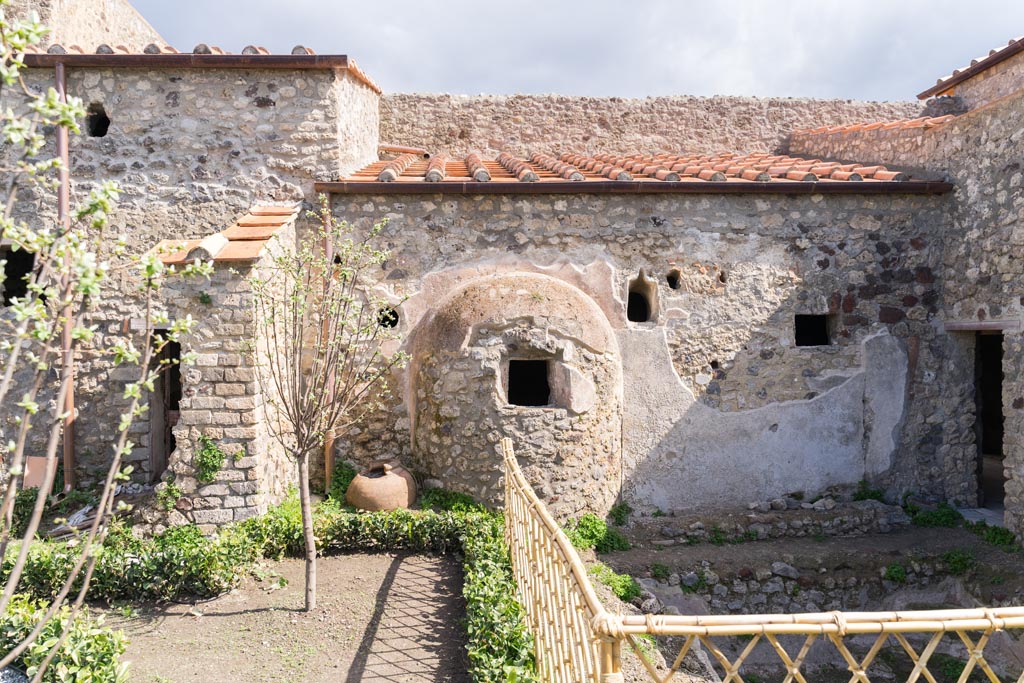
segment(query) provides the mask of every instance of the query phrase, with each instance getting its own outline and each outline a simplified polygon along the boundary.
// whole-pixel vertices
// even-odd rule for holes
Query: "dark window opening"
[[[1003,412],[1003,335],[977,333],[975,346],[976,418],[975,426],[978,460],[977,464],[979,484],[979,503],[984,507],[998,508],[1003,504],[1005,493],[1005,472],[1003,458],[1004,417]]]
[[[829,328],[829,315],[796,315],[794,324],[795,330],[795,346],[828,346],[831,342]]]
[[[106,113],[102,104],[98,103],[92,103],[87,107],[86,120],[86,131],[88,136],[93,137],[102,137],[106,136],[110,125],[110,120]]]
[[[180,362],[181,358],[181,347],[179,342],[166,342],[155,361],[155,366],[159,371],[150,400],[150,483],[157,483],[167,468],[169,456],[176,449],[176,441],[173,434],[173,429],[179,420],[182,389]],[[165,337],[167,331],[161,330],[154,333],[154,344],[159,344]]]
[[[397,311],[391,307],[386,307],[378,310],[378,323],[381,327],[388,328],[397,328],[399,321],[399,316]]]
[[[632,291],[628,293],[627,312],[627,319],[632,322],[648,322],[650,319],[650,305],[646,297],[642,292]]]
[[[509,405],[530,406],[548,406],[550,401],[549,364],[547,360],[510,360],[508,376],[508,401]]]
[[[666,279],[668,285],[672,290],[676,290],[680,289],[681,285],[680,276],[681,275],[679,270],[673,269],[667,274]]]
[[[3,306],[10,306],[14,298],[25,298],[28,294],[28,286],[35,264],[35,255],[22,249],[16,251],[12,249],[4,249],[0,255],[7,261],[4,267],[3,298]]]

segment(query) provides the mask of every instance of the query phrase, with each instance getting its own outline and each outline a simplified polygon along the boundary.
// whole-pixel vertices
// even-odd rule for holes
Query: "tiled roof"
[[[216,263],[252,262],[258,259],[269,240],[283,228],[294,221],[299,211],[299,205],[282,206],[256,206],[226,229],[202,239],[192,240],[163,240],[154,249],[161,253],[161,259],[165,265],[179,265],[196,260],[212,260]]]
[[[964,81],[1019,53],[1024,51],[1024,36],[1010,40],[1006,45],[992,50],[985,56],[974,59],[968,66],[955,70],[949,75],[938,79],[935,85],[918,94],[918,99],[926,99],[933,96],[944,94],[947,90]]]
[[[729,153],[708,155],[652,154],[614,155],[610,154],[585,155],[566,153],[555,155],[535,153],[526,158],[503,152],[490,161],[475,153],[458,158],[441,155],[401,154],[395,158],[373,163],[338,182],[316,184],[317,191],[347,193],[406,193],[458,191],[487,193],[604,192],[780,191],[785,192],[826,191],[842,187],[849,191],[879,191],[897,184],[906,192],[922,191],[926,184],[931,191],[946,191],[948,185],[910,179],[906,174],[878,165],[846,163],[762,153],[744,155]]]
[[[27,67],[52,67],[58,63],[79,67],[170,68],[242,68],[344,70],[371,89],[381,95],[382,89],[346,55],[316,55],[312,49],[299,45],[294,47],[290,54],[271,54],[265,47],[248,45],[238,54],[228,52],[217,46],[202,44],[194,46],[191,51],[182,52],[171,46],[149,44],[139,53],[132,53],[123,45],[111,46],[103,43],[90,53],[78,45],[53,44],[43,53],[35,46],[25,49],[24,62]]]
[[[793,131],[794,134],[827,134],[879,130],[908,129],[929,129],[942,125],[957,117],[951,114],[937,117],[923,117],[892,121],[882,121],[858,123],[836,126],[825,126],[814,128],[802,129]]]

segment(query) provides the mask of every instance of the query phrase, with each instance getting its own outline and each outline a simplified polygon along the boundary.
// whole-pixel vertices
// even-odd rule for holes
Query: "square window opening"
[[[509,361],[508,378],[508,393],[507,400],[510,405],[537,407],[550,405],[549,360],[517,360],[513,359]]]
[[[16,251],[6,247],[0,254],[0,258],[7,260],[4,269],[3,296],[3,306],[10,306],[14,298],[25,298],[28,294],[28,283],[35,266],[35,254],[20,249]]]
[[[797,347],[816,346],[829,346],[832,342],[832,316],[822,314],[814,315],[798,315],[794,319],[794,329],[795,343]]]

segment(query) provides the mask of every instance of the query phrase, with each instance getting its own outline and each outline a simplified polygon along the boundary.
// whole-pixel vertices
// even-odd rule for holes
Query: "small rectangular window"
[[[547,406],[550,402],[549,366],[548,360],[510,360],[508,374],[508,401],[509,405],[530,406]]]
[[[806,346],[826,346],[831,344],[830,325],[830,315],[801,315],[797,314],[794,320],[795,343],[797,347]]]
[[[5,247],[0,253],[0,257],[7,261],[4,270],[3,295],[3,306],[10,306],[13,299],[26,297],[28,293],[28,282],[35,265],[35,254],[20,249],[16,251]]]

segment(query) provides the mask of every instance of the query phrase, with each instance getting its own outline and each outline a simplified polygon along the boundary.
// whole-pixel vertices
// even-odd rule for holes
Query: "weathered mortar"
[[[385,95],[381,101],[381,141],[386,143],[421,146],[431,151],[464,154],[473,150],[493,155],[503,150],[519,154],[538,151],[586,153],[601,152],[622,154],[683,151],[695,153],[775,151],[785,148],[789,132],[800,128],[878,120],[892,120],[917,116],[922,106],[915,102],[865,102],[784,98],[670,96],[639,99],[540,95],[480,96],[399,93]]]
[[[1024,193],[1020,192],[1024,177],[1021,167],[1024,145],[1019,133],[1024,126],[1024,92],[1018,91],[931,129],[850,132],[827,135],[795,134],[792,143],[793,152],[842,159],[856,158],[866,163],[883,161],[895,167],[918,168],[953,181],[955,189],[937,223],[943,251],[939,277],[942,299],[940,319],[968,323],[1004,322],[1003,395],[1006,523],[1018,533],[1024,533],[1024,445],[1018,436],[1024,425],[1024,349],[1021,323],[1024,306],[1024,265],[1019,256],[1024,237]],[[912,399],[934,406],[928,419],[941,455],[946,494],[954,501],[971,504],[976,501],[977,479],[973,469],[977,457],[974,433],[973,340],[965,340],[969,333],[940,336],[934,343],[944,348],[949,361],[929,368],[927,392]]]
[[[658,196],[618,197],[567,195],[519,197],[493,196],[336,196],[333,207],[340,218],[361,224],[385,217],[390,221],[382,237],[393,252],[380,283],[393,297],[411,297],[402,308],[403,332],[411,332],[451,288],[470,279],[514,272],[540,272],[573,284],[598,304],[616,333],[624,364],[623,493],[632,504],[673,508],[733,506],[770,495],[803,489],[809,494],[832,483],[853,483],[868,475],[896,492],[912,489],[941,495],[943,484],[937,450],[931,443],[931,399],[941,391],[925,375],[943,357],[932,322],[939,304],[934,275],[941,255],[936,234],[944,199],[933,197],[848,197]],[[398,432],[382,443],[370,429],[349,439],[341,452],[360,461],[385,455],[409,458],[409,421],[381,417]],[[654,323],[627,323],[624,306],[627,283],[642,270],[656,278],[660,318]],[[793,313],[823,313],[837,316],[835,344],[824,348],[792,348]],[[695,273],[680,290],[671,290],[664,275],[674,267]],[[894,378],[905,375],[909,391],[927,400],[908,404]],[[686,385],[703,388],[705,406],[698,409]],[[707,461],[710,453],[722,453],[723,460]],[[887,427],[871,432],[880,418]],[[699,364],[686,355],[702,354]]]
[[[73,136],[71,144],[73,191],[78,198],[105,180],[117,180],[123,194],[111,218],[111,233],[126,235],[130,253],[143,253],[162,239],[194,239],[220,230],[257,202],[313,199],[313,181],[334,178],[377,158],[377,94],[345,72],[326,70],[191,69],[187,70],[110,69],[85,68],[68,70],[68,91],[87,103],[101,103],[112,123],[105,137]],[[124,402],[117,388],[132,375],[126,370],[112,368],[109,360],[87,349],[80,355],[76,391],[77,422],[76,450],[88,484],[91,473],[105,469]],[[97,312],[98,345],[137,329],[143,314],[131,279],[123,272],[116,277],[103,309]],[[16,206],[17,217],[27,220],[54,220],[56,204],[54,196],[22,193]],[[53,75],[50,70],[30,69],[29,84],[39,90],[51,86]],[[143,418],[131,427],[136,441],[148,441],[149,425]],[[145,462],[136,462],[135,478],[143,482],[151,476]]]

